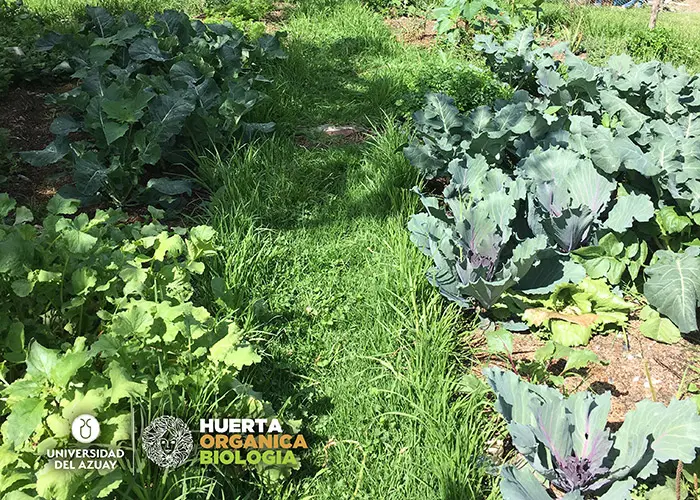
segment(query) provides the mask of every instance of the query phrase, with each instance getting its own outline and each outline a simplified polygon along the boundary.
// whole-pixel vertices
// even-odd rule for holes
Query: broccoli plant
[[[563,493],[566,500],[593,498],[604,500],[631,500],[630,492],[640,480],[644,480],[656,474],[660,464],[670,461],[692,462],[700,445],[700,418],[695,404],[691,400],[672,401],[669,406],[646,400],[638,403],[636,409],[626,414],[623,425],[613,434],[606,428],[612,395],[608,392],[598,396],[584,391],[565,398],[556,390],[545,386],[529,384],[513,373],[490,367],[484,372],[490,385],[496,394],[496,409],[505,419],[514,445],[527,461],[530,468],[518,469],[512,466],[502,467],[501,494],[505,500],[551,500],[548,489]]]
[[[256,88],[258,83],[269,81],[260,74],[260,65],[264,59],[284,57],[277,36],[266,35],[255,41],[249,40],[230,23],[206,24],[198,20],[190,20],[184,13],[172,10],[154,14],[154,23],[144,24],[131,12],[116,18],[100,7],[87,7],[87,21],[78,34],[60,35],[52,32],[39,42],[43,50],[62,48],[71,55],[68,63],[79,83],[76,87],[53,98],[68,112],[56,118],[51,127],[56,139],[43,150],[22,153],[24,160],[35,166],[44,166],[67,158],[72,165],[78,197],[85,200],[108,196],[120,206],[144,189],[140,184],[147,168],[187,163],[193,150],[210,147],[224,147],[235,134],[246,135],[256,131],[271,131],[274,123],[248,123],[243,119],[264,96]],[[173,196],[191,192],[191,183],[151,175],[146,187],[154,194]]]

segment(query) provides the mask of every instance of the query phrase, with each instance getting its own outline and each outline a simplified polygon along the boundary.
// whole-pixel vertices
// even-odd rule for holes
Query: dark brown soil
[[[431,195],[441,196],[444,191],[445,187],[450,184],[450,177],[439,177],[428,180],[425,185],[425,190],[427,194],[433,194]]]
[[[263,19],[267,33],[273,33],[279,30],[282,24],[287,17],[289,11],[292,7],[292,4],[284,2],[275,2],[271,11],[267,13]]]
[[[565,389],[570,393],[586,390],[596,393],[612,392],[612,405],[609,421],[613,426],[623,421],[626,413],[634,408],[636,403],[644,399],[652,399],[668,404],[673,397],[684,396],[689,383],[697,381],[698,375],[689,365],[697,363],[700,353],[698,345],[683,339],[679,343],[671,345],[660,343],[645,337],[639,333],[640,320],[632,319],[628,325],[627,334],[630,349],[626,348],[625,338],[622,332],[613,332],[606,335],[594,335],[586,348],[592,350],[606,364],[593,366],[586,371],[579,372],[581,376],[566,377]],[[533,359],[535,351],[544,345],[544,341],[529,333],[513,335],[513,359],[518,360]],[[486,355],[483,361],[510,369],[507,363],[493,356]],[[648,367],[649,378],[645,367]]]
[[[66,172],[54,165],[43,167],[33,167],[21,161],[17,152],[42,149],[48,145],[54,137],[49,128],[56,114],[55,109],[44,102],[47,95],[65,90],[63,89],[32,85],[12,89],[5,95],[0,98],[0,126],[8,130],[7,139],[9,152],[5,150],[0,158],[0,176],[8,177],[6,181],[0,185],[0,191],[6,192],[20,203],[31,207],[42,206],[55,194],[58,189],[70,180]]]
[[[387,18],[385,22],[395,36],[400,42],[412,45],[427,46],[434,44],[437,36],[436,29],[436,21],[432,20],[428,20],[420,17],[405,17]]]

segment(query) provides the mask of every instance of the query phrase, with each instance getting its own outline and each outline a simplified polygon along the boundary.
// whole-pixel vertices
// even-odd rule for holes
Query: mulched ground
[[[612,404],[609,422],[613,427],[622,422],[626,413],[634,408],[637,402],[646,399],[652,399],[667,404],[680,394],[682,398],[690,382],[698,382],[698,373],[690,367],[700,359],[700,347],[696,341],[685,339],[674,345],[663,344],[647,338],[639,333],[640,321],[632,316],[627,329],[628,349],[622,332],[612,332],[606,335],[594,335],[586,348],[596,353],[606,364],[593,366],[587,370],[580,371],[580,376],[567,377],[565,389],[570,393],[586,390],[599,394],[610,390],[612,396]],[[533,359],[535,351],[544,345],[545,341],[530,333],[513,334],[513,357],[517,360]],[[510,370],[509,364],[493,355],[486,354],[479,360],[485,364],[494,364]],[[485,346],[483,335],[478,334],[476,342]],[[562,363],[553,367],[554,371],[564,369]],[[646,373],[645,364],[648,368],[649,378]]]
[[[405,17],[391,18],[384,19],[385,23],[399,41],[410,45],[429,46],[434,44],[437,36],[436,27],[436,21],[418,17]]]
[[[47,95],[65,90],[57,88],[38,85],[28,85],[11,89],[8,93],[0,98],[0,127],[8,130],[8,145],[10,153],[42,149],[48,145],[54,137],[49,128],[56,114],[56,110],[44,102]],[[69,174],[52,164],[46,167],[33,167],[21,161],[18,155],[9,153],[8,157],[0,157],[0,175],[8,179],[0,185],[0,191],[6,192],[20,203],[31,207],[44,205],[56,192],[60,187],[70,181]]]

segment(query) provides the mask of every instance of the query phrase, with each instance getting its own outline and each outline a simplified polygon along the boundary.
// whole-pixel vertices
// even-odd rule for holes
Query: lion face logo
[[[193,441],[191,433],[184,421],[176,417],[165,415],[154,419],[144,430],[142,434],[142,444],[147,457],[158,466],[165,468],[175,468],[183,464],[188,458],[193,448]]]

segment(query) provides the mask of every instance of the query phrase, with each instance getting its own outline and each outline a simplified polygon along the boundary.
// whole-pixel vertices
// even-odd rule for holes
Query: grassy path
[[[304,418],[304,432],[312,445],[300,470],[277,498],[451,499],[490,498],[492,480],[479,465],[479,457],[493,432],[483,415],[484,399],[476,396],[467,401],[455,397],[454,355],[458,334],[469,328],[457,309],[443,301],[424,279],[427,263],[410,242],[404,225],[418,202],[408,190],[417,179],[400,151],[408,133],[383,115],[401,95],[411,77],[440,57],[437,53],[404,46],[395,41],[380,18],[353,1],[339,4],[295,9],[284,28],[289,32],[289,59],[278,71],[267,114],[279,124],[279,136],[251,148],[246,157],[226,162],[203,158],[201,167],[207,182],[219,187],[209,209],[210,222],[220,231],[227,251],[220,270],[244,302],[255,303],[254,314],[266,333],[267,357],[251,376],[258,388],[289,416]],[[374,123],[378,130],[363,144],[333,144],[311,148],[301,147],[292,139],[292,132],[326,123]]]

